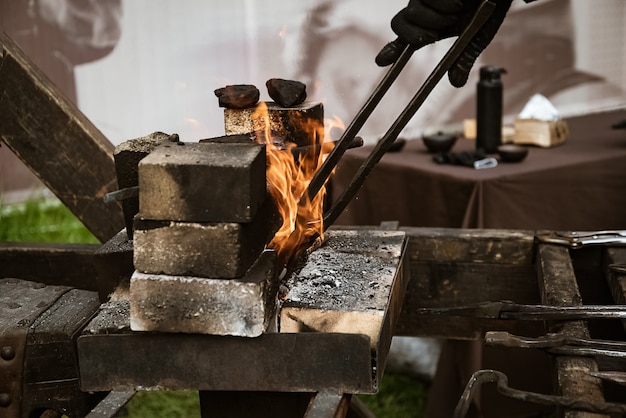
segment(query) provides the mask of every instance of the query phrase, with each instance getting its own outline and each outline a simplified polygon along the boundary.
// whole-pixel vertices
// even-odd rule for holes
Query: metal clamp
[[[602,230],[598,231],[572,231],[568,232],[558,231],[536,235],[539,242],[546,243],[564,245],[568,246],[573,249],[576,249],[592,245],[606,245],[621,246],[626,245],[626,230]]]

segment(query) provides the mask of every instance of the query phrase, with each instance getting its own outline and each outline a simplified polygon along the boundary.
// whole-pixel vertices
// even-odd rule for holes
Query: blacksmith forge
[[[101,241],[103,245],[48,245],[3,243],[0,250],[0,417],[82,416],[111,417],[139,390],[198,389],[203,416],[235,416],[310,417],[369,416],[353,395],[377,392],[393,335],[437,337],[461,341],[483,341],[489,349],[508,351],[512,362],[521,351],[533,354],[537,367],[534,387],[518,387],[498,370],[484,370],[472,376],[456,403],[455,416],[462,417],[491,390],[510,408],[536,408],[537,413],[552,411],[563,417],[609,417],[626,415],[625,354],[626,255],[622,231],[608,231],[586,234],[557,231],[533,231],[400,228],[392,222],[368,227],[332,227],[307,253],[299,265],[281,270],[275,253],[263,246],[275,230],[275,211],[265,189],[263,145],[255,144],[189,143],[169,134],[156,133],[133,144],[126,168],[114,159],[129,149],[115,149],[80,112],[59,93],[6,36],[1,37],[0,114],[3,140],[47,185]],[[199,166],[210,167],[216,180],[211,192],[243,185],[224,208],[207,211],[202,199],[221,200],[224,195],[202,196],[195,187]],[[50,171],[37,148],[46,145],[49,157],[73,162],[66,172]],[[88,176],[72,176],[78,166],[91,166]],[[39,120],[31,116],[50,111],[54,117]],[[246,158],[232,159],[233,147]],[[386,147],[395,140],[391,131]]]

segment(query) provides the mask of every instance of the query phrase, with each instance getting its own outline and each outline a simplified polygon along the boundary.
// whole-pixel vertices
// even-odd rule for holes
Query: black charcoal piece
[[[219,106],[224,108],[235,109],[243,109],[253,107],[258,103],[260,95],[258,88],[253,85],[242,84],[240,85],[231,85],[217,89],[214,92],[218,98]]]
[[[275,102],[284,107],[294,107],[304,102],[307,96],[306,91],[306,85],[300,81],[286,80],[277,78],[273,78],[265,82],[270,96]]]

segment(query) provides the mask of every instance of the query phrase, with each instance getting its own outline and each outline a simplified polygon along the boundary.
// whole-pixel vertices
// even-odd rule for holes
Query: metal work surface
[[[315,392],[324,389],[331,388],[341,393],[370,393],[374,392],[369,339],[363,335],[306,333],[300,334],[265,334],[257,338],[172,334],[161,334],[124,332],[119,334],[82,335],[78,341],[78,356],[81,369],[81,388],[85,391],[108,391],[120,386],[175,390],[190,389],[212,391],[232,390],[240,391]]]

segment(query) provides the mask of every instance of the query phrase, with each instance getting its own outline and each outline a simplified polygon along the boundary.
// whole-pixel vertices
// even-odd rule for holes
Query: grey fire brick
[[[243,276],[263,250],[280,226],[281,222],[273,201],[269,196],[265,203],[251,222],[245,223],[208,223],[142,220],[136,217],[134,227],[134,264],[136,269],[145,273],[177,275],[187,275],[210,278],[229,279]]]
[[[242,279],[227,280],[213,279],[185,276],[158,275],[135,272],[131,278],[130,293],[130,311],[131,329],[137,331],[148,331],[193,333],[255,337],[265,332],[272,323],[276,308],[276,297],[278,286],[275,252],[266,250]]]
[[[359,333],[369,336],[374,349],[383,333],[386,317],[389,311],[400,312],[403,290],[409,277],[405,271],[404,250],[407,241],[405,231],[359,230],[329,230],[325,235],[324,245],[310,254],[303,268],[287,280],[285,284],[288,292],[280,313],[281,332],[322,332]]]
[[[266,192],[266,181],[265,174],[266,166],[265,145],[253,144],[193,143],[179,142],[164,144],[158,147],[139,163],[139,216],[143,219],[195,222],[250,222],[264,200]]]
[[[237,109],[224,109],[224,115],[225,131],[227,135],[238,134],[263,134],[267,128],[267,121],[269,121],[269,130],[274,138],[282,138],[295,143],[299,146],[309,145],[315,143],[323,142],[324,112],[323,105],[318,102],[306,102],[290,108],[285,108],[273,102],[264,102],[267,106],[267,113],[257,111],[257,108]]]
[[[114,151],[114,156],[117,179],[119,189],[123,189],[138,186],[138,163],[158,146],[164,143],[177,141],[177,136],[168,134],[161,132],[155,132],[146,136],[129,140],[117,145]],[[138,196],[125,199],[121,202],[124,214],[127,235],[129,239],[133,239],[133,232],[132,228],[134,216],[139,212],[139,200]]]

